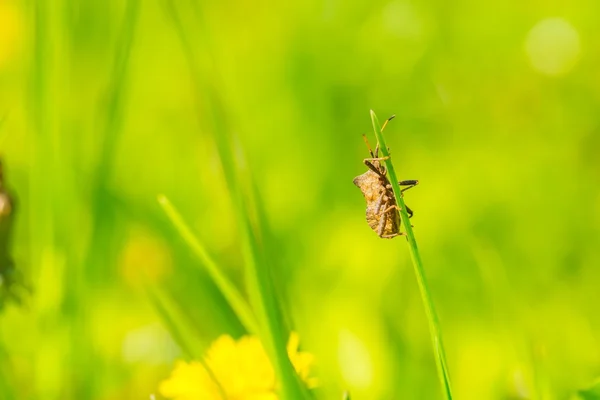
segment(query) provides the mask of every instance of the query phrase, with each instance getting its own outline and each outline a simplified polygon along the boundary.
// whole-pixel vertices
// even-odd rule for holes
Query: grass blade
[[[140,0],[128,0],[120,31],[106,94],[106,102],[102,110],[103,124],[101,132],[102,142],[101,152],[93,180],[97,187],[103,188],[109,179],[113,166],[112,160],[115,155],[119,135],[122,130],[124,112],[126,108],[128,81],[128,75],[130,68],[130,61],[140,13]]]
[[[393,165],[390,158],[386,158],[385,164],[397,203],[400,208],[401,219],[409,247],[410,254],[418,284],[428,321],[432,338],[433,347],[439,379],[444,393],[445,399],[450,400],[452,397],[450,381],[442,338],[442,333],[435,308],[426,278],[424,269],[412,227],[410,223],[408,223],[409,219]],[[390,155],[376,114],[371,110],[370,112],[374,131],[383,157],[389,157]]]
[[[204,353],[208,347],[208,343],[201,341],[189,325],[177,306],[172,300],[172,297],[166,293],[158,286],[149,284],[145,286],[148,297],[164,325],[182,351],[187,360],[195,359],[202,360]]]
[[[112,175],[116,151],[123,125],[124,117],[127,110],[127,99],[129,84],[128,78],[131,67],[131,60],[134,44],[137,34],[137,27],[141,12],[141,0],[127,0],[126,6],[120,28],[106,90],[105,99],[99,112],[100,127],[97,133],[101,140],[97,163],[92,173],[90,180],[92,184],[92,208],[91,215],[103,217],[93,219],[93,228],[91,233],[90,246],[87,252],[85,264],[87,269],[83,278],[100,282],[110,277],[99,268],[95,268],[96,260],[102,260],[106,250],[106,244],[103,237],[115,221],[114,206],[111,198],[107,196],[107,187]]]
[[[258,334],[258,328],[255,316],[245,300],[237,289],[221,271],[216,263],[208,253],[186,223],[167,197],[163,195],[158,195],[158,202],[178,232],[187,244],[204,265],[207,271],[230,305],[248,332],[254,334]]]
[[[220,393],[222,399],[226,399],[226,395],[220,383],[209,366],[205,361],[204,356],[208,347],[208,343],[201,341],[195,333],[185,317],[181,312],[176,304],[172,301],[172,297],[163,290],[154,285],[147,285],[146,290],[149,298],[155,309],[158,313],[163,323],[167,328],[176,342],[180,347],[188,360],[197,360],[202,364],[217,387]]]
[[[244,194],[243,188],[254,184],[250,173],[246,173],[243,180],[239,177],[233,155],[229,130],[225,124],[226,114],[218,93],[213,85],[206,85],[206,89],[209,106],[212,112],[214,137],[229,191],[233,199],[234,211],[241,230],[242,251],[245,261],[245,268],[246,280],[251,303],[260,324],[260,335],[263,343],[273,363],[281,384],[281,398],[290,399],[302,399],[308,397],[308,392],[299,379],[289,359],[287,352],[287,342],[288,334],[280,311],[277,294],[271,278],[271,266],[265,251],[260,218]],[[257,220],[253,222],[250,215],[257,216]]]
[[[308,392],[300,382],[287,355],[286,343],[287,339],[283,322],[278,313],[277,299],[270,277],[270,272],[264,252],[259,240],[260,234],[253,225],[250,219],[250,210],[247,202],[243,195],[232,152],[229,127],[227,125],[227,115],[218,88],[220,77],[210,51],[212,39],[206,31],[206,23],[199,18],[193,25],[197,35],[188,34],[188,29],[181,18],[184,13],[179,12],[180,3],[169,1],[167,6],[186,56],[199,106],[203,107],[198,114],[199,120],[205,124],[206,131],[211,132],[215,141],[225,179],[233,201],[235,214],[242,232],[242,246],[246,269],[246,276],[251,303],[258,319],[260,336],[270,358],[280,382],[281,398],[289,400],[307,398]],[[198,36],[202,40],[201,47],[193,46],[190,39]],[[200,57],[196,52],[196,47],[204,50]]]

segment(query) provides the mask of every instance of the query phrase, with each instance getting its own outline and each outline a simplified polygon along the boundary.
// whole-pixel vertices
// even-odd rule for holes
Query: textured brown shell
[[[367,204],[366,213],[366,219],[370,227],[378,234],[381,217],[381,214],[384,210],[383,204],[378,211],[380,196],[387,191],[388,201],[387,208],[396,204],[393,192],[386,190],[387,180],[370,170],[369,170],[353,179],[353,183],[360,189],[363,194]],[[400,216],[398,210],[394,208],[387,212],[385,218],[386,222],[381,237],[391,237],[397,235],[400,230]]]

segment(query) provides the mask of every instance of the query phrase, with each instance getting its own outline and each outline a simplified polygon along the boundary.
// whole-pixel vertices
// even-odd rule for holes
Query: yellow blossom
[[[203,364],[197,361],[188,362],[178,361],[170,377],[161,383],[159,390],[164,397],[175,400],[221,400],[225,398],[229,400],[279,400],[276,391],[277,384],[274,370],[259,339],[252,336],[245,336],[236,341],[229,335],[222,335],[212,343],[208,350]],[[298,335],[293,333],[290,338],[287,349],[291,361],[299,376],[311,387],[315,386],[315,380],[309,377],[310,368],[314,362],[314,358],[311,354],[298,351],[299,340]]]

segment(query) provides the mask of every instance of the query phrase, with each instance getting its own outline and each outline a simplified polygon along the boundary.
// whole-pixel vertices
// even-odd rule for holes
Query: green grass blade
[[[175,341],[182,351],[185,359],[189,360],[193,359],[197,359],[201,360],[205,352],[208,347],[208,343],[201,341],[190,326],[186,319],[168,294],[162,289],[155,285],[147,285],[145,288],[149,299],[161,320]]]
[[[209,344],[201,340],[190,325],[187,319],[182,313],[169,294],[157,286],[148,284],[145,288],[150,300],[162,321],[164,325],[169,331],[176,342],[182,350],[187,360],[197,360],[202,364],[216,385],[220,392],[222,399],[227,399],[226,395],[220,383],[209,366],[206,363],[204,357]]]
[[[104,187],[106,182],[110,179],[116,147],[123,122],[123,116],[126,104],[128,84],[128,75],[130,68],[130,61],[140,13],[140,0],[128,0],[120,31],[107,90],[106,97],[107,101],[105,107],[102,111],[103,123],[101,133],[103,140],[99,161],[96,167],[94,181],[97,187]]]
[[[287,342],[288,334],[280,312],[278,297],[271,278],[271,266],[266,255],[263,240],[262,227],[260,223],[260,218],[253,222],[251,215],[257,216],[258,212],[252,208],[243,191],[244,186],[253,186],[251,174],[244,175],[245,183],[238,175],[232,152],[229,129],[225,126],[226,115],[218,94],[212,85],[208,87],[211,110],[216,113],[211,117],[218,119],[213,122],[213,130],[217,149],[229,190],[233,199],[234,211],[241,230],[242,250],[245,261],[245,268],[246,280],[251,303],[260,323],[260,334],[264,345],[273,363],[281,384],[281,398],[290,399],[298,399],[307,398],[308,393],[303,384],[300,383],[287,354]]]
[[[254,334],[258,334],[258,328],[255,316],[245,300],[237,289],[223,273],[204,247],[193,233],[190,228],[183,220],[180,214],[165,195],[158,195],[158,202],[182,238],[204,265],[207,271],[234,311],[248,332]]]
[[[131,57],[138,30],[137,28],[141,13],[141,0],[127,0],[115,47],[110,74],[108,75],[107,88],[104,95],[106,100],[102,102],[98,114],[99,126],[97,134],[101,139],[97,163],[90,179],[92,187],[92,209],[91,213],[94,217],[89,249],[86,256],[84,278],[99,281],[111,278],[104,273],[97,274],[100,269],[95,267],[97,260],[101,260],[106,251],[103,237],[114,223],[114,208],[111,199],[107,195],[107,182],[111,179],[117,147],[121,133],[127,108],[126,100],[128,96],[129,82],[128,78],[131,70]]]
[[[395,198],[400,209],[402,223],[409,246],[410,254],[429,325],[432,338],[433,348],[440,382],[446,399],[452,399],[450,381],[442,338],[442,333],[433,301],[426,278],[425,272],[412,228],[409,219],[393,165],[390,157],[385,162],[385,164],[391,185],[392,185]],[[383,157],[389,157],[390,155],[376,114],[371,110],[370,112],[374,131]]]
[[[215,130],[215,138],[224,173],[229,176],[226,180],[233,199],[236,217],[239,222],[242,233],[242,249],[245,262],[246,281],[251,302],[260,322],[261,328],[261,338],[274,365],[275,370],[281,381],[281,398],[290,399],[303,399],[309,396],[308,392],[297,376],[287,354],[287,340],[289,335],[282,317],[279,301],[272,278],[271,265],[268,259],[264,243],[265,237],[261,220],[260,210],[256,210],[244,193],[243,188],[248,187],[247,193],[251,193],[254,182],[249,171],[244,175],[244,179],[240,179],[235,165],[228,131],[221,120],[215,124],[222,129]],[[212,99],[213,109],[220,111],[219,115],[225,116],[217,93],[213,93]],[[251,215],[257,217],[253,222]]]
[[[267,213],[251,170],[245,162],[240,168],[240,181],[246,183],[244,192],[247,206],[254,216],[252,227],[255,237],[259,239],[260,247],[260,253],[263,260],[265,278],[271,292],[271,298],[275,300],[273,307],[274,316],[273,320],[279,321],[277,329],[280,329],[280,336],[284,338],[288,338],[291,332],[292,324],[288,317],[286,299],[283,291],[283,287],[276,285],[277,279],[276,271],[273,268],[277,266],[271,261],[277,259],[270,245],[274,240],[271,231],[268,226]],[[294,374],[298,385],[302,392],[302,396],[312,398],[312,393],[308,391],[298,376]],[[243,159],[246,159],[245,155],[241,155]]]
[[[276,295],[269,271],[269,265],[264,256],[264,250],[259,244],[249,218],[246,214],[242,222],[243,238],[243,250],[246,261],[246,279],[252,302],[259,315],[264,327],[262,334],[265,344],[273,360],[282,382],[282,398],[289,399],[300,399],[305,397],[298,382],[297,377],[288,357],[286,348],[287,334],[280,314]]]
[[[246,267],[246,278],[252,306],[258,318],[260,336],[272,362],[280,383],[281,398],[288,400],[307,398],[308,393],[299,381],[287,354],[286,344],[287,340],[283,323],[278,314],[277,301],[270,277],[268,264],[259,239],[260,233],[255,230],[250,219],[250,211],[244,198],[231,149],[230,130],[227,125],[228,117],[218,89],[220,74],[214,63],[210,50],[212,39],[205,30],[206,24],[200,17],[194,24],[185,25],[182,15],[191,16],[179,11],[181,4],[171,1],[166,3],[187,59],[196,95],[202,108],[197,115],[207,132],[211,132],[215,141],[225,179],[233,201],[235,214],[242,232],[242,246]],[[200,38],[201,46],[192,46],[190,38]],[[195,29],[196,36],[188,33],[188,25]],[[195,48],[203,49],[203,53],[197,54]]]

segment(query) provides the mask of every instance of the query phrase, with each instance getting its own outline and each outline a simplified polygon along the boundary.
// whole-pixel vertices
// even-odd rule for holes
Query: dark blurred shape
[[[20,272],[15,268],[15,264],[10,253],[10,244],[16,203],[13,195],[7,189],[4,183],[4,172],[2,162],[0,159],[0,311],[9,301],[13,301],[20,305],[23,300],[20,292],[27,291]]]

